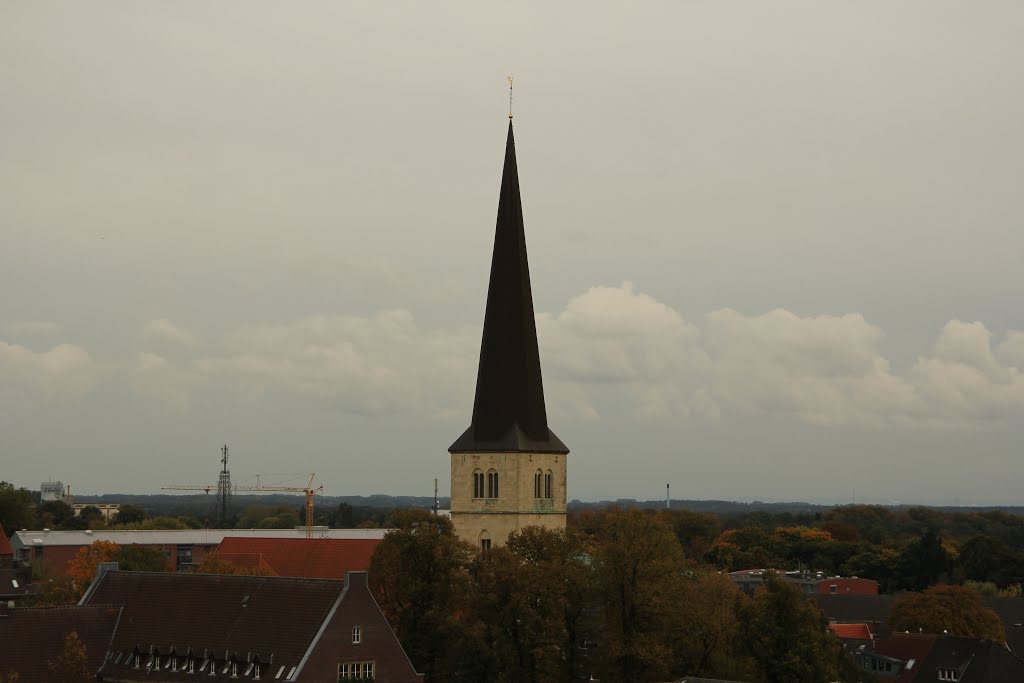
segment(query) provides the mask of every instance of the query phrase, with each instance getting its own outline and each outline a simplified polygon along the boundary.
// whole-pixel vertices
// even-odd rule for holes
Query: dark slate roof
[[[80,642],[85,646],[89,670],[96,671],[99,667],[116,626],[120,608],[100,605],[85,607],[70,606],[49,608],[13,609],[0,618],[0,675],[6,677],[11,671],[19,673],[21,681],[39,683],[60,683],[61,678],[50,669],[49,664],[63,655],[65,635],[73,631],[78,633]]]
[[[148,680],[179,680],[181,675],[170,671],[172,647],[176,666],[181,664],[189,651],[197,659],[196,670],[207,659],[222,670],[232,660],[246,664],[257,659],[263,664],[264,678],[269,667],[275,672],[284,665],[285,674],[299,663],[343,591],[344,581],[256,576],[235,576],[111,571],[104,574],[85,599],[90,604],[111,604],[124,606],[122,618],[110,646],[111,655],[104,667],[104,673],[126,672],[131,666],[129,655],[137,650],[142,656],[141,666],[146,669],[155,654],[162,655],[160,669],[146,671]]]
[[[1024,656],[1024,598],[1014,597],[996,597],[985,599],[985,605],[997,613],[1003,623],[1008,647],[1015,653]]]
[[[448,448],[451,453],[476,452],[511,452],[568,453],[568,447],[548,428],[534,314],[512,124],[510,119],[501,187],[472,421],[471,426]]]
[[[7,598],[11,598],[21,596],[34,591],[33,585],[31,581],[31,571],[27,568],[0,568],[0,597]]]
[[[892,602],[895,596],[889,594],[875,595],[821,594],[814,594],[810,596],[829,619],[841,623],[886,623],[889,617]]]

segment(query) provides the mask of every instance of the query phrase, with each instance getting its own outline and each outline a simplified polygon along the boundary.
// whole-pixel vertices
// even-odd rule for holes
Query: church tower
[[[527,526],[566,527],[566,462],[568,449],[548,427],[528,266],[524,227],[512,124],[510,116],[500,194],[472,420],[472,424],[451,446],[451,514],[457,536],[485,549],[503,544],[511,532]]]

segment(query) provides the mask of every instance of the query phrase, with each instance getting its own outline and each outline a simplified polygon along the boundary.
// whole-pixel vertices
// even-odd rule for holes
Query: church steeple
[[[546,413],[528,263],[512,123],[510,116],[496,225],[495,238],[480,355],[472,424],[448,450],[452,453],[517,452],[566,454],[569,450],[548,427]]]

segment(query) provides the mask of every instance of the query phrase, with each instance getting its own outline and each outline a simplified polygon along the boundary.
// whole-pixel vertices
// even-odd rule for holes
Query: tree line
[[[762,591],[749,598],[720,570],[687,559],[668,514],[613,507],[577,517],[567,530],[528,528],[513,534],[505,545],[485,552],[456,538],[449,519],[418,511],[395,512],[391,521],[395,529],[376,547],[369,574],[371,589],[415,666],[431,681],[521,681],[586,680],[592,677],[627,682],[666,680],[686,675],[752,681],[854,681],[861,677],[837,638],[828,630],[824,614],[785,581],[769,576]]]

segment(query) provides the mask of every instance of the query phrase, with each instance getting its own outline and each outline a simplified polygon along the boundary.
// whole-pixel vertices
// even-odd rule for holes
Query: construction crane
[[[306,527],[306,539],[312,539],[314,496],[322,491],[323,485],[313,488],[315,477],[315,473],[311,473],[309,481],[305,487],[268,486],[260,484],[257,474],[257,482],[256,486],[235,486],[236,491],[290,492],[297,493],[304,493],[306,498],[306,511],[305,515]]]
[[[306,497],[305,525],[306,539],[312,538],[314,496],[322,491],[323,485],[314,488],[315,473],[311,473],[309,481],[305,487],[293,487],[261,484],[257,474],[257,484],[253,486],[236,485],[231,488],[235,491],[304,493]],[[195,485],[169,486],[161,487],[162,490],[188,490],[209,492],[218,489],[218,484],[212,485]]]

